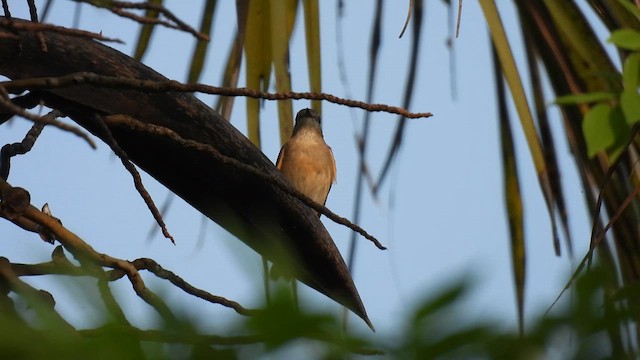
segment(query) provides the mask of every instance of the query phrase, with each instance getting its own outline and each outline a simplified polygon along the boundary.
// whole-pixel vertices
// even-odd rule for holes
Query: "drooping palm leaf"
[[[511,127],[503,78],[495,49],[492,46],[496,92],[498,103],[498,119],[500,130],[501,147],[503,167],[503,182],[505,201],[505,206],[508,216],[512,265],[516,295],[516,299],[519,329],[520,336],[524,336],[524,310],[526,275],[526,257],[524,231],[523,208],[518,175],[514,142]]]
[[[141,26],[133,57],[137,60],[140,61],[144,56],[148,48],[150,41],[152,35],[156,25],[150,24],[145,24]],[[159,15],[158,11],[150,9],[145,12],[145,17],[150,18],[157,19]],[[163,3],[163,0],[150,0],[149,2],[153,4],[160,5]]]
[[[192,56],[187,79],[187,83],[195,83],[199,82],[204,65],[208,46],[211,41],[207,41],[198,39]],[[201,15],[202,17],[199,32],[208,36],[210,35],[217,2],[216,0],[207,0]]]

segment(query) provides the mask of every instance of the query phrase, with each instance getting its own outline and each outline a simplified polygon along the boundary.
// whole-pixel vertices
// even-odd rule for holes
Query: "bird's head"
[[[321,118],[319,113],[312,109],[307,108],[299,111],[296,116],[295,123],[293,131],[293,135],[295,135],[302,130],[315,132],[321,135],[322,137]]]

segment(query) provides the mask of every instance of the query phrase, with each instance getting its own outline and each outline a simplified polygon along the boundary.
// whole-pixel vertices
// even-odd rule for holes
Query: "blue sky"
[[[392,334],[416,303],[456,276],[471,275],[477,284],[466,308],[468,319],[493,316],[515,330],[515,308],[508,233],[504,211],[497,121],[487,31],[478,3],[468,0],[464,5],[459,39],[454,39],[457,98],[451,96],[450,60],[446,42],[449,33],[446,8],[442,2],[427,2],[418,76],[411,111],[434,113],[435,117],[409,121],[400,156],[377,201],[366,193],[360,225],[390,248],[382,253],[362,237],[353,277],[370,317],[378,330],[375,337]],[[174,246],[160,236],[146,240],[153,219],[134,189],[130,176],[102,142],[94,152],[76,137],[47,127],[32,152],[13,161],[9,183],[29,189],[34,206],[48,202],[55,216],[97,250],[124,259],[150,257],[198,287],[250,306],[259,306],[262,278],[260,257],[209,220],[205,243],[196,244],[202,216],[181,200],[176,198],[165,220],[178,245]],[[548,218],[522,133],[515,123],[516,146],[525,208],[527,251],[527,313],[536,312],[550,305],[570,274],[571,259],[554,255]],[[324,102],[322,115],[326,140],[335,151],[339,179],[329,195],[327,206],[338,214],[351,218],[357,165],[355,137],[365,113]],[[385,2],[383,38],[374,102],[401,105],[412,32],[398,40],[409,2]],[[343,37],[346,67],[353,99],[365,100],[372,9],[369,1],[346,2]],[[195,41],[190,35],[159,27],[144,62],[169,78],[184,81]],[[556,136],[576,253],[580,259],[586,250],[590,227],[575,169],[563,139]],[[202,83],[218,85],[235,27],[234,2],[219,2]],[[334,1],[321,1],[323,92],[345,97],[345,90],[338,77]],[[201,326],[215,331],[237,317],[230,310],[196,300],[146,275],[147,284],[167,297],[171,303],[189,310]],[[126,40],[126,44],[113,47],[131,55],[139,27],[135,23],[84,5],[79,28]],[[0,226],[6,246],[2,255],[15,262],[45,262],[53,248],[5,221]],[[90,299],[84,299],[66,282],[56,278],[52,292],[62,313],[78,326],[90,326],[101,322]],[[366,160],[376,174],[380,168],[398,117],[377,112],[372,115],[372,136]],[[301,12],[291,44],[291,68],[294,91],[308,91]],[[129,284],[122,280],[112,285],[126,305],[126,313],[142,327],[153,325],[152,310],[134,295]],[[263,113],[263,150],[274,162],[279,149],[276,103],[266,102]],[[198,27],[201,1],[166,1],[166,5],[185,21]],[[499,3],[515,51],[521,50],[521,38],[515,24],[516,14],[508,2]],[[74,2],[56,1],[49,22],[71,27]],[[19,118],[0,132],[0,143],[20,141],[30,125]],[[345,258],[351,231],[322,218]],[[338,313],[339,307],[311,289],[302,289],[303,302]],[[143,181],[158,205],[164,201],[168,191],[145,174]],[[231,122],[244,132],[244,99],[237,99]],[[27,17],[26,3],[10,4],[13,16]],[[51,291],[52,277],[26,280]],[[561,120],[554,109],[551,120],[554,131],[561,134]],[[294,111],[310,106],[307,101],[296,101]],[[359,331],[368,331],[361,321],[350,322]],[[213,104],[212,96],[201,96],[206,103]],[[524,69],[524,59],[517,59],[520,69]]]

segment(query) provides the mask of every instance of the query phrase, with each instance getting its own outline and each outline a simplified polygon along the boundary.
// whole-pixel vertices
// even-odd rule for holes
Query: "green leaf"
[[[614,143],[608,148],[608,152],[611,161],[615,161],[623,152],[627,148],[630,134],[630,128],[625,120],[625,116],[622,109],[617,105],[611,112],[609,118],[609,122],[614,138]]]
[[[635,30],[631,29],[623,29],[614,31],[608,41],[623,49],[636,50],[640,50],[640,31]]]
[[[568,105],[598,102],[614,99],[616,98],[616,94],[611,92],[592,92],[590,93],[584,93],[567,95],[561,96],[556,99],[554,103],[560,105]]]
[[[434,296],[424,301],[416,310],[413,316],[413,322],[414,326],[419,327],[421,322],[430,317],[435,316],[433,315],[455,307],[458,303],[466,294],[469,289],[469,279],[460,279],[459,281],[448,284],[446,289],[443,289]]]
[[[615,139],[609,123],[609,117],[611,112],[611,108],[608,104],[601,103],[590,109],[585,115],[582,126],[587,148],[588,157],[593,157],[596,153],[605,149],[614,143]]]
[[[620,97],[620,104],[624,115],[625,123],[631,126],[640,120],[640,94],[635,90],[625,90]]]
[[[623,70],[623,79],[624,89],[630,90],[637,91],[640,80],[640,53],[631,53],[626,59],[624,63]]]
[[[609,150],[610,155],[615,158],[620,154],[627,142],[629,134],[629,128],[625,121],[625,117],[621,108],[617,107],[613,108],[604,102],[595,106],[588,111],[584,118],[582,126],[587,148],[588,156],[592,157],[602,150]]]

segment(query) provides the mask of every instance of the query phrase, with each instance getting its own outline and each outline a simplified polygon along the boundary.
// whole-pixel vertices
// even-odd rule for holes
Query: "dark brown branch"
[[[162,5],[149,2],[142,2],[138,3],[119,1],[108,1],[110,2],[91,0],[76,0],[74,1],[90,4],[102,8],[107,8],[114,14],[131,19],[142,24],[156,24],[183,31],[191,34],[199,40],[208,41],[210,40],[209,36],[199,32],[173,14],[173,13]],[[130,9],[151,10],[156,11],[175,23],[175,25],[165,21],[136,15],[122,9]]]
[[[5,211],[0,208],[0,217],[5,218],[24,230],[35,233],[39,233],[41,228],[38,224],[30,220],[23,217],[14,218],[6,214]]]
[[[161,214],[150,195],[147,191],[142,182],[140,174],[130,160],[127,154],[119,145],[113,136],[110,130],[106,125],[102,117],[96,114],[94,118],[104,137],[114,153],[119,157],[123,165],[131,175],[134,181],[134,186],[151,212],[154,218],[162,230],[163,235],[170,240],[175,246],[175,241],[172,235],[168,231]]]
[[[29,92],[23,95],[17,96],[10,99],[13,104],[25,110],[30,109],[40,104],[40,98],[33,92]],[[15,115],[12,111],[4,111],[4,109],[0,109],[0,126],[6,122],[14,117]]]
[[[165,137],[176,142],[182,146],[195,149],[203,152],[220,162],[232,165],[238,169],[259,177],[275,185],[287,193],[299,199],[308,206],[337,223],[345,226],[357,232],[367,239],[374,243],[376,247],[382,250],[387,249],[378,240],[363,229],[357,225],[344,218],[337,215],[321,204],[317,203],[298,191],[292,186],[284,181],[282,177],[277,177],[263,172],[250,165],[241,162],[233,158],[222,155],[216,149],[209,145],[200,143],[196,141],[181,138],[179,135],[170,129],[150,124],[143,123],[131,117],[123,115],[114,115],[103,118],[108,125],[117,126],[125,126],[138,131],[142,131],[157,136]]]
[[[169,91],[186,92],[197,92],[209,94],[228,96],[241,96],[269,100],[303,99],[314,100],[322,100],[341,105],[362,109],[373,112],[385,112],[400,115],[407,118],[420,118],[431,117],[432,113],[414,113],[402,108],[381,104],[371,104],[359,101],[340,98],[330,94],[322,93],[300,92],[270,93],[247,88],[232,88],[218,87],[201,84],[184,84],[173,80],[159,81],[125,78],[121,77],[105,76],[87,72],[81,72],[58,77],[37,78],[7,81],[0,84],[10,91],[22,91],[27,90],[65,88],[82,84],[88,84],[107,88],[128,89],[154,93],[161,93]]]
[[[34,0],[27,0],[28,5],[30,14],[31,21],[36,23],[39,22],[38,18],[37,9]]]
[[[176,319],[167,305],[156,295],[148,289],[140,275],[134,266],[129,262],[119,259],[97,252],[89,245],[75,234],[64,227],[59,220],[44,213],[31,205],[29,205],[25,211],[23,216],[53,233],[58,241],[82,263],[91,269],[97,265],[122,270],[125,272],[135,291],[138,296],[150,305],[167,321],[172,322]],[[4,194],[11,192],[14,188],[0,177],[0,193],[3,194],[3,202],[5,201]]]
[[[160,278],[168,280],[174,285],[187,293],[214,304],[219,304],[234,310],[239,314],[247,316],[254,315],[257,310],[247,309],[245,308],[238,303],[227,299],[196,288],[172,272],[165,269],[152,259],[146,258],[140,258],[133,261],[134,266],[139,270],[145,269],[151,272]]]
[[[180,30],[180,27],[166,21],[160,19],[141,16],[132,13],[127,11],[125,11],[119,8],[113,8],[109,10],[115,14],[135,21],[141,24],[157,25],[161,25],[170,28]]]
[[[2,0],[2,5],[4,13],[4,17],[10,19],[12,18],[11,13],[8,4],[7,0]]]
[[[8,144],[4,145],[0,151],[0,177],[7,179],[10,171],[10,167],[11,157],[25,154],[31,150],[41,132],[46,124],[41,122],[34,124],[22,141],[18,143]],[[54,110],[42,118],[54,120],[56,117],[61,116],[61,112]]]
[[[4,87],[0,86],[0,107],[5,109],[12,113],[34,122],[48,124],[67,132],[69,132],[80,137],[84,140],[94,149],[96,148],[95,143],[87,133],[77,127],[66,124],[62,122],[33,114],[18,106],[12,103],[8,96],[7,90]]]
[[[51,32],[78,37],[98,40],[108,42],[125,43],[121,40],[113,38],[108,38],[96,33],[77,29],[71,29],[55,25],[31,22],[19,22],[4,18],[0,18],[0,26],[15,31],[27,31],[36,33],[41,32]]]
[[[104,301],[107,306],[114,315],[124,318],[124,314],[120,314],[119,307],[113,298],[108,287],[104,281],[113,282],[127,275],[126,270],[117,268],[107,272],[90,270],[82,266],[75,266],[66,258],[62,252],[62,247],[58,246],[54,251],[52,255],[53,260],[48,262],[36,264],[28,264],[12,263],[11,265],[16,276],[60,275],[77,276],[89,276],[98,278],[100,291]],[[137,271],[146,270],[152,273],[158,277],[169,281],[174,285],[189,294],[202,299],[208,302],[225,306],[234,310],[240,315],[249,316],[256,314],[257,310],[252,309],[248,309],[236,302],[210,293],[195,287],[174,273],[165,269],[154,260],[147,258],[140,258],[131,262]]]
[[[170,309],[160,297],[147,288],[142,278],[137,270],[131,262],[130,262],[115,258],[105,254],[99,254],[101,259],[100,265],[124,271],[129,279],[136,294],[148,304],[152,306],[165,320],[171,323],[175,323],[177,320]]]

